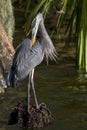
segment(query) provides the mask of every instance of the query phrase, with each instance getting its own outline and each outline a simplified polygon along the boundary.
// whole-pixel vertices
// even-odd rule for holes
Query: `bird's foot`
[[[40,103],[42,104],[36,105],[36,109],[40,109],[42,107],[46,107],[46,104],[44,103]]]

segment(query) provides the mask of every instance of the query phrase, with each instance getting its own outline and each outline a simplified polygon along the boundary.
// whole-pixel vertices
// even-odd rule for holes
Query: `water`
[[[59,64],[54,63],[50,63],[49,67],[44,64],[46,63],[42,63],[41,65],[36,68],[35,73],[35,85],[36,91],[38,98],[39,103],[45,102],[50,109],[52,113],[54,118],[54,122],[50,125],[47,126],[43,128],[37,128],[33,130],[86,130],[87,128],[87,75],[85,75],[81,72],[78,72],[74,64],[66,63],[57,63]],[[0,95],[0,130],[25,130],[25,128],[22,128],[16,124],[16,125],[7,126],[9,116],[11,112],[18,102],[19,102],[26,97],[27,93],[27,85],[28,79],[27,79],[22,82],[22,83],[18,85],[18,87],[14,89],[10,88],[7,89],[5,94]],[[31,102],[35,102],[33,100],[33,96],[31,93]]]

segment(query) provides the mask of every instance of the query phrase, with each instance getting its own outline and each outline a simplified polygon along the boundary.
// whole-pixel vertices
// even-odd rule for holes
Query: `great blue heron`
[[[38,13],[32,22],[31,28],[32,30],[31,37],[29,34],[25,39],[18,47],[17,46],[16,52],[13,59],[13,63],[8,75],[8,79],[10,86],[15,87],[17,83],[25,78],[29,75],[28,90],[28,111],[29,113],[30,96],[30,87],[31,85],[33,90],[36,106],[36,108],[40,108],[39,107],[36,95],[35,93],[33,77],[34,75],[34,68],[38,65],[40,64],[44,57],[45,55],[48,62],[48,56],[51,59],[55,60],[56,56],[56,51],[52,42],[45,28],[44,23],[43,17],[41,13]]]

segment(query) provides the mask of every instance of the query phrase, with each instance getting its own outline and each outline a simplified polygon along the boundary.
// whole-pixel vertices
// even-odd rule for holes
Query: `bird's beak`
[[[36,23],[34,28],[32,30],[32,35],[31,44],[31,48],[35,43],[36,37],[39,25],[39,23]]]

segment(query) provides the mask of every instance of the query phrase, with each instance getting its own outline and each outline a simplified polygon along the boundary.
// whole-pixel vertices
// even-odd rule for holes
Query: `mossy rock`
[[[36,109],[36,107],[32,105],[30,106],[29,111],[30,111],[28,114],[27,109],[27,101],[26,99],[24,100],[17,104],[17,105],[13,111],[11,113],[10,118],[8,124],[11,125],[18,123],[20,126],[30,128],[39,127],[43,127],[47,125],[52,123],[53,121],[52,113],[50,111],[47,107],[45,103],[41,103],[39,106],[39,109]]]

